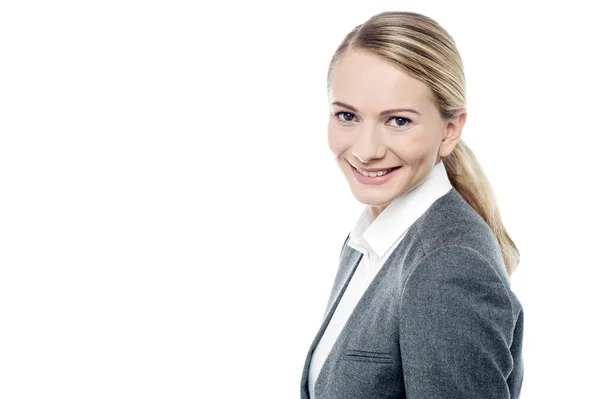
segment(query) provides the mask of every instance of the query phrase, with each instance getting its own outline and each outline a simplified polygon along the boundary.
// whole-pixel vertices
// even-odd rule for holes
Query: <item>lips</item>
[[[391,171],[380,176],[370,177],[372,176],[366,176],[360,172],[354,167],[352,167],[352,173],[356,182],[360,184],[368,186],[381,185],[393,179],[397,175],[397,171],[402,167],[395,167],[391,168]]]

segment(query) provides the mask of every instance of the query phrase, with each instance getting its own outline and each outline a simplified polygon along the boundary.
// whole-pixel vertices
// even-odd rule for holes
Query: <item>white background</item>
[[[521,251],[522,261],[511,282],[525,309],[525,377],[521,398],[599,398],[599,294],[598,131],[599,78],[597,13],[583,2],[520,2],[376,1],[321,1],[314,4],[244,1],[218,3],[163,1],[42,2],[6,1],[0,7],[0,398],[298,398],[305,355],[319,327],[334,278],[342,243],[364,206],[354,199],[326,144],[328,106],[324,81],[330,57],[347,32],[376,13],[389,10],[417,11],[435,18],[453,35],[465,63],[469,117],[462,137],[477,155],[494,188],[506,227]]]

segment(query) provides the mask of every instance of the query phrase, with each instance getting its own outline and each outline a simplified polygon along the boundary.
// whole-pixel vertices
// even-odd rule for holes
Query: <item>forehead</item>
[[[359,109],[371,109],[375,112],[379,110],[397,106],[403,106],[424,107],[433,105],[431,92],[426,84],[410,76],[405,72],[388,61],[370,53],[355,50],[344,55],[339,59],[332,72],[329,94],[330,101],[342,101],[355,106]]]

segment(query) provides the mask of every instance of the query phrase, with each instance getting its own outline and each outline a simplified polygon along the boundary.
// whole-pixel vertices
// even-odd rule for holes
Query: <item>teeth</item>
[[[360,173],[367,177],[376,177],[384,175],[390,172],[393,169],[389,169],[386,171],[371,172],[363,171],[359,169],[356,170],[360,172]]]

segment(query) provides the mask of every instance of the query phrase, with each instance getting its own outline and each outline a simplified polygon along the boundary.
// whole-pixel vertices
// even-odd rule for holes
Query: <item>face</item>
[[[410,76],[392,64],[370,53],[354,49],[342,57],[333,69],[328,93],[330,106],[328,129],[328,143],[337,163],[347,180],[353,194],[361,203],[370,205],[374,217],[381,213],[394,198],[407,193],[422,183],[442,156],[449,155],[459,139],[466,116],[463,109],[448,120],[443,119],[434,102],[433,94],[426,84]],[[395,167],[390,173],[379,177],[365,177],[354,168],[365,170],[388,170]]]

